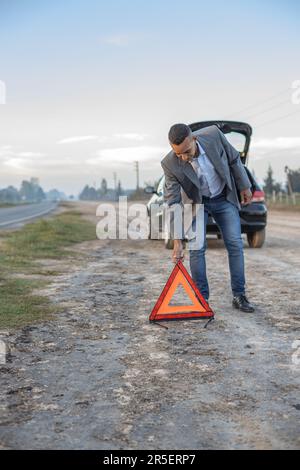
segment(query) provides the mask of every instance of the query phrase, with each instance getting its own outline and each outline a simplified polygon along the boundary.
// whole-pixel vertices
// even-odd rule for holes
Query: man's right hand
[[[181,240],[174,240],[174,245],[172,257],[173,262],[176,263],[180,260],[183,262],[184,260],[184,250],[183,245]]]

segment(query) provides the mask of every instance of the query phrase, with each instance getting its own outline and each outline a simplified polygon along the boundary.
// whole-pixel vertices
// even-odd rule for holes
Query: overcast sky
[[[102,177],[107,178],[109,186],[113,187],[113,171],[125,188],[135,187],[134,161],[140,161],[140,183],[157,179],[161,174],[160,161],[169,150],[167,138],[168,129],[173,123],[225,118],[246,121],[254,127],[249,166],[260,180],[264,177],[269,163],[273,166],[276,179],[284,181],[284,165],[300,168],[300,94],[291,86],[300,86],[299,54],[300,2],[291,0],[201,1],[153,0],[149,2],[133,0],[48,0],[0,0],[0,102],[0,175],[0,189],[10,184],[19,187],[23,178],[38,177],[43,188],[48,190],[54,187],[77,195],[85,184],[99,186]]]

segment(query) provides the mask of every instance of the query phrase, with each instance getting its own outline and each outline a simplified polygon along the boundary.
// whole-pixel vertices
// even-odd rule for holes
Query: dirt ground
[[[300,405],[299,386],[300,366],[299,297],[300,265],[300,214],[285,212],[270,212],[266,241],[263,249],[250,249],[245,245],[247,292],[256,309],[255,313],[248,314],[232,309],[226,251],[221,240],[210,240],[207,261],[211,294],[210,302],[217,319],[204,330],[204,320],[176,322],[167,322],[168,330],[149,323],[148,317],[172,269],[171,252],[166,250],[161,241],[96,241],[79,244],[78,250],[82,255],[82,263],[50,262],[61,271],[44,293],[61,306],[61,312],[54,319],[13,332],[0,332],[8,348],[7,363],[1,365],[1,446],[5,449],[264,449],[295,449],[300,447],[299,430]],[[96,221],[94,204],[81,204],[89,217]],[[188,258],[184,265],[189,269]]]

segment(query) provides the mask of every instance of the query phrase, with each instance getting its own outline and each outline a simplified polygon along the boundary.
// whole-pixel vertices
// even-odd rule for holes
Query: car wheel
[[[148,239],[151,240],[151,218],[148,214]]]
[[[249,246],[249,247],[254,248],[260,248],[263,246],[265,239],[265,228],[261,230],[256,232],[251,233],[247,233],[247,238]]]

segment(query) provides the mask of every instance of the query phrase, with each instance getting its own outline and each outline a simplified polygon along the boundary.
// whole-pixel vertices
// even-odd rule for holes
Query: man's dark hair
[[[170,128],[168,136],[170,143],[177,145],[180,145],[185,139],[186,137],[190,136],[192,131],[191,131],[190,127],[185,124],[180,123],[176,124],[175,124]]]

